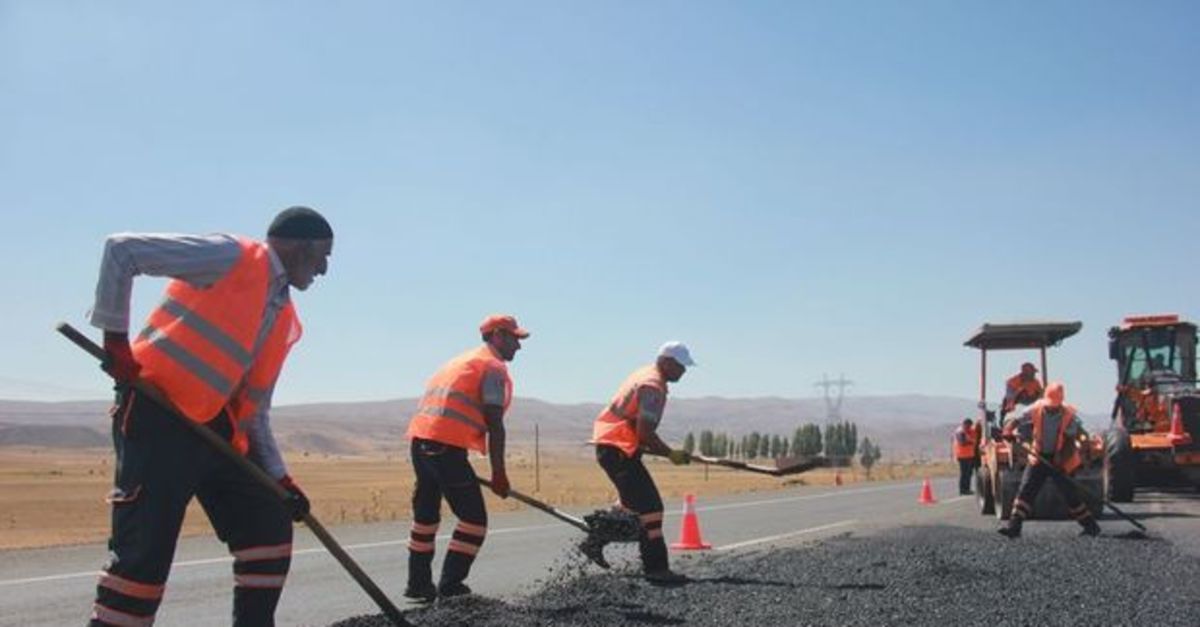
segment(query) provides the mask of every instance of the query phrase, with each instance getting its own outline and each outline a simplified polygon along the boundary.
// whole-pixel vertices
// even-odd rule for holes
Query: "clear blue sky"
[[[104,381],[87,358],[51,331],[58,319],[85,326],[104,235],[122,230],[261,234],[277,209],[307,203],[328,215],[338,235],[329,275],[296,299],[308,332],[284,372],[276,403],[381,399],[415,395],[438,364],[476,341],[475,325],[487,312],[510,311],[534,332],[513,367],[518,394],[565,402],[605,401],[622,377],[668,339],[686,340],[700,363],[674,390],[679,396],[812,396],[823,371],[853,379],[855,394],[919,393],[975,397],[978,356],[961,343],[983,320],[1082,319],[1085,330],[1051,357],[1053,370],[1083,410],[1106,411],[1115,373],[1105,351],[1105,330],[1127,313],[1170,311],[1200,318],[1200,164],[1200,5],[1193,2],[436,2],[62,2],[0,0],[0,209],[5,227],[4,324],[0,326],[0,397],[51,400],[104,396]],[[144,278],[137,292],[135,318],[142,319],[163,283]],[[1015,369],[1016,356],[996,361],[998,370]]]

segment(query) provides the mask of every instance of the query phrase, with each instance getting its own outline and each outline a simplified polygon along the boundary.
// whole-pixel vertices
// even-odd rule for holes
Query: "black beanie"
[[[294,206],[280,212],[274,219],[270,225],[267,233],[269,237],[309,240],[333,239],[333,232],[328,222],[316,211],[308,207],[300,206]]]

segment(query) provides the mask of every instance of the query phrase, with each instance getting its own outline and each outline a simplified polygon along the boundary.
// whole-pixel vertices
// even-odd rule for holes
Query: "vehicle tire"
[[[1134,501],[1135,474],[1134,459],[1128,434],[1122,430],[1113,429],[1109,431],[1106,437],[1105,453],[1102,478],[1103,484],[1104,498],[1110,502],[1126,503]]]
[[[994,515],[995,503],[990,479],[987,473],[986,473],[982,467],[976,469],[974,479],[977,501],[981,515]]]
[[[1008,495],[1005,486],[1003,473],[1000,473],[999,480],[993,482],[994,514],[998,520],[1005,521],[1009,519],[1011,514],[1013,502],[1016,494]]]

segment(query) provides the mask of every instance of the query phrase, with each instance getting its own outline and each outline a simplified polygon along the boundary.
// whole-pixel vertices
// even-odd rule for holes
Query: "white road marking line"
[[[774,541],[800,535],[814,533],[844,526],[856,524],[858,521],[854,519],[849,519],[829,524],[795,531],[771,536],[763,537],[727,545],[716,547],[715,550],[722,551],[733,550],[750,546]]]
[[[88,571],[9,580],[0,580],[0,587],[71,579],[87,577],[98,577],[99,569]],[[223,563],[230,563],[234,560],[230,555],[221,557],[179,561],[173,563],[171,569]],[[407,545],[408,537],[401,539],[342,546],[348,551],[398,545]],[[489,530],[489,535],[495,535],[548,529],[561,527],[556,524],[549,524]],[[323,553],[329,552],[322,546],[292,551],[293,557],[300,555]],[[452,534],[448,533],[437,536],[437,540],[448,540]]]
[[[963,495],[941,501],[935,504],[947,504],[957,502],[962,500],[974,498],[974,495]]]
[[[835,490],[819,494],[790,497],[710,506],[699,506],[695,508],[697,512],[721,510],[763,505],[768,505],[809,500],[864,494],[910,488],[912,484],[905,484],[894,486],[841,490]]]

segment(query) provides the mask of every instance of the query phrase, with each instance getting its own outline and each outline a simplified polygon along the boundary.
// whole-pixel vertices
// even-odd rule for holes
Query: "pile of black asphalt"
[[[1200,559],[1180,552],[1166,541],[1115,531],[1098,538],[1075,537],[1076,527],[1067,523],[1049,523],[1018,541],[1010,541],[993,532],[944,526],[900,528],[862,536],[847,534],[809,545],[672,558],[677,569],[692,578],[685,584],[662,588],[641,580],[630,561],[608,573],[581,567],[576,558],[566,559],[536,591],[517,599],[503,601],[475,595],[441,600],[426,608],[405,613],[409,621],[418,626],[469,625],[507,627],[538,625],[594,626],[609,625],[957,625],[1200,625]],[[366,615],[335,623],[337,627],[372,627],[390,624],[380,615]]]

